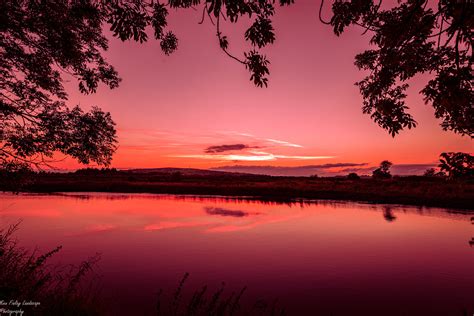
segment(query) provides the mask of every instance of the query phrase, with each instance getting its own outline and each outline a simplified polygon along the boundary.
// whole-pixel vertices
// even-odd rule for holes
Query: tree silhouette
[[[271,20],[275,12],[275,0],[172,0],[161,3],[155,0],[61,0],[57,1],[25,0],[8,0],[0,2],[0,161],[3,167],[17,165],[43,165],[57,152],[74,157],[82,163],[109,164],[116,147],[116,132],[110,115],[95,107],[88,113],[77,107],[71,108],[66,105],[67,94],[63,86],[63,74],[77,78],[79,90],[84,94],[95,93],[100,83],[116,89],[120,82],[118,74],[102,55],[109,43],[103,33],[104,26],[110,28],[114,36],[122,40],[133,40],[142,43],[148,40],[147,28],[151,28],[163,51],[167,56],[178,48],[178,39],[168,28],[168,10],[195,8],[200,12],[199,24],[208,19],[216,30],[216,42],[225,54],[242,64],[250,73],[250,80],[258,87],[268,86],[269,61],[260,49],[274,42],[276,37]],[[363,111],[393,136],[405,128],[416,127],[416,122],[408,112],[405,100],[406,81],[419,73],[432,72],[433,77],[422,91],[425,101],[434,107],[436,117],[441,119],[443,129],[474,137],[474,111],[472,82],[473,40],[472,31],[474,23],[473,4],[467,0],[450,1],[440,0],[436,9],[428,7],[428,0],[405,0],[388,9],[381,9],[381,2],[354,0],[348,1],[332,0],[332,17],[326,22],[322,16],[325,1],[321,1],[319,16],[322,22],[331,26],[338,37],[350,25],[362,26],[365,32],[372,34],[370,41],[376,48],[357,55],[355,63],[360,69],[369,71],[369,76],[357,83],[363,97]],[[221,30],[221,23],[237,23],[242,16],[248,16],[252,22],[243,37],[252,45],[252,49],[241,54],[231,52],[229,39]],[[294,0],[278,0],[278,6],[292,5]]]
[[[28,167],[32,165],[39,167],[49,162],[56,151],[75,158],[82,163],[94,162],[105,165],[109,164],[115,148],[116,138],[114,124],[109,113],[105,113],[97,107],[92,107],[91,112],[85,112],[77,106],[72,109],[66,106],[67,94],[64,89],[62,75],[66,73],[78,79],[80,91],[84,93],[94,93],[101,82],[112,88],[117,87],[120,81],[115,70],[101,55],[101,50],[107,50],[107,40],[102,33],[101,26],[105,16],[105,9],[86,1],[0,1],[0,164],[4,169],[15,170],[19,166]]]
[[[428,7],[428,0],[417,0],[399,1],[398,5],[386,10],[381,9],[381,2],[354,0],[350,1],[333,1],[332,8],[333,17],[327,23],[320,17],[321,21],[332,26],[335,34],[339,35],[350,25],[363,26],[365,35],[369,31],[372,35],[369,42],[377,48],[368,50],[356,56],[355,64],[360,69],[369,71],[369,75],[357,83],[364,100],[363,112],[370,115],[373,120],[393,136],[403,129],[415,127],[417,123],[409,113],[405,101],[405,91],[408,87],[407,80],[420,73],[435,73],[433,77],[422,91],[426,103],[431,103],[435,110],[435,116],[442,119],[441,125],[443,129],[474,137],[474,111],[473,74],[472,70],[473,52],[474,3],[468,0],[451,1],[447,0],[439,0],[435,9]]]
[[[151,26],[164,54],[170,54],[177,48],[178,40],[171,31],[166,30],[168,9],[182,9],[201,4],[200,0],[171,0],[164,5],[157,1],[115,0],[88,0],[76,1],[70,0],[50,1],[24,0],[0,2],[0,167],[11,170],[32,166],[41,167],[50,162],[56,151],[75,158],[82,163],[94,162],[100,165],[108,165],[116,148],[116,132],[110,115],[93,106],[89,113],[76,106],[72,109],[66,106],[67,94],[63,86],[63,74],[77,78],[79,90],[84,94],[95,93],[100,82],[113,89],[119,85],[120,79],[116,71],[101,54],[108,48],[108,40],[103,34],[103,25],[108,25],[114,36],[122,40],[133,40],[142,43],[148,40],[147,28]],[[203,2],[202,19],[207,15],[216,27],[220,47],[228,55],[242,63],[251,72],[251,80],[258,86],[267,86],[268,60],[257,51],[275,39],[270,18],[274,13],[273,1],[228,1],[214,0]],[[243,58],[239,59],[228,52],[228,38],[219,31],[221,15],[234,24],[243,15],[254,18],[254,22],[245,33],[245,37],[255,48],[245,53]],[[286,5],[292,1],[281,0],[279,5]]]
[[[389,161],[387,160],[385,160],[381,162],[379,168],[378,168],[374,170],[372,175],[374,179],[387,179],[391,178],[391,174],[389,169],[390,169],[393,164]]]
[[[353,173],[349,173],[347,176],[347,179],[352,180],[359,180],[360,178],[360,177],[357,173],[351,172]]]
[[[440,154],[440,162],[439,166],[441,170],[446,172],[450,178],[457,178],[474,177],[474,156],[467,153],[457,152],[448,152]]]

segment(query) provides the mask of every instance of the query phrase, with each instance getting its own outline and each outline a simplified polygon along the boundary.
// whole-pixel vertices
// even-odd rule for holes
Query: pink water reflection
[[[474,308],[474,250],[468,243],[474,234],[469,215],[449,212],[441,209],[379,206],[352,203],[330,202],[282,204],[219,198],[186,198],[174,196],[112,194],[14,195],[0,195],[0,218],[2,226],[22,218],[23,222],[17,236],[24,247],[37,247],[45,251],[61,244],[65,247],[54,260],[63,263],[77,263],[97,252],[103,253],[98,272],[102,275],[104,297],[116,312],[138,311],[142,314],[153,311],[155,293],[160,288],[172,290],[184,272],[191,273],[190,290],[206,284],[216,288],[225,280],[229,291],[249,286],[248,298],[278,298],[291,315],[313,315],[318,313],[380,315],[399,314],[462,315],[464,310],[472,312]]]

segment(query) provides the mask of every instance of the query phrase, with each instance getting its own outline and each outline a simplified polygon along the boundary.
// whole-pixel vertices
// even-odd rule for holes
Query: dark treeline
[[[27,181],[19,187],[17,191],[28,192],[48,193],[57,192],[108,192],[131,193],[186,194],[209,195],[246,196],[279,201],[289,201],[300,198],[367,201],[377,203],[389,203],[433,206],[453,208],[474,209],[474,178],[452,178],[440,176],[393,176],[381,178],[377,176],[369,177],[361,177],[353,175],[337,177],[286,177],[218,172],[206,172],[202,174],[186,170],[169,172],[159,171],[152,172],[122,171],[111,169],[84,169],[73,172],[63,173],[41,172],[30,174]]]

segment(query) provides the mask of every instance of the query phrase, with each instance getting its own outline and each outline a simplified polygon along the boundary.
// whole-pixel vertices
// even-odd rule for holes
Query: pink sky
[[[263,50],[271,62],[269,88],[256,88],[249,80],[249,75],[243,66],[228,58],[219,48],[214,28],[207,19],[203,25],[197,25],[201,15],[195,10],[181,10],[170,15],[169,25],[179,38],[179,49],[169,57],[161,53],[159,42],[152,40],[142,45],[110,38],[110,47],[105,56],[115,66],[123,80],[119,88],[112,91],[102,85],[96,94],[88,96],[79,94],[74,80],[67,84],[71,105],[78,104],[85,108],[96,105],[111,113],[118,126],[119,146],[111,166],[119,168],[172,167],[209,168],[230,165],[258,165],[291,166],[347,162],[376,164],[386,158],[397,164],[436,162],[440,153],[444,151],[474,152],[472,140],[441,129],[431,106],[425,105],[419,92],[430,76],[420,76],[412,80],[407,99],[410,111],[419,124],[416,129],[404,131],[394,139],[361,111],[362,99],[354,83],[365,75],[353,65],[354,56],[368,47],[369,34],[361,37],[361,28],[351,28],[339,38],[334,35],[331,28],[318,22],[318,3],[311,1],[298,1],[293,6],[277,10],[274,21],[277,37],[276,42]],[[221,31],[230,38],[230,51],[238,55],[249,48],[242,39],[247,22],[243,20],[238,25],[224,24]],[[245,149],[216,153],[205,153],[207,146],[245,144]],[[62,168],[78,168],[78,163],[67,160],[57,165]]]

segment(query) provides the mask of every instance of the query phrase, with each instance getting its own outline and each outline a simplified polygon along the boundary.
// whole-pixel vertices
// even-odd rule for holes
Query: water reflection
[[[474,238],[473,236],[469,242],[469,244],[472,248],[474,245]],[[474,217],[472,217],[470,218],[471,224],[473,224],[474,226]]]
[[[284,306],[297,315],[309,315],[301,312],[313,307],[315,314],[357,315],[371,309],[367,314],[386,315],[387,297],[396,299],[398,314],[415,315],[449,315],[454,310],[473,310],[472,294],[474,290],[472,225],[474,218],[471,213],[435,208],[366,204],[349,202],[300,200],[289,203],[230,197],[176,196],[144,194],[81,194],[52,195],[15,195],[0,194],[0,222],[2,226],[24,218],[18,237],[23,247],[49,250],[61,243],[64,247],[59,260],[63,263],[77,263],[97,252],[102,253],[101,270],[104,282],[104,295],[114,302],[147,308],[158,288],[174,288],[177,280],[188,270],[193,277],[192,289],[207,284],[216,289],[222,280],[235,287],[227,290],[236,292],[247,285],[250,297],[280,298]],[[130,314],[147,314],[142,311],[131,310]]]
[[[77,193],[71,192],[61,193],[46,194],[26,193],[19,195],[25,197],[61,197],[66,199],[93,200],[108,200],[112,201],[145,199],[150,200],[187,201],[221,203],[228,203],[244,205],[252,204],[259,205],[285,205],[291,208],[298,207],[302,209],[313,206],[330,206],[333,208],[351,208],[355,204],[365,209],[380,210],[381,207],[389,207],[399,212],[416,212],[420,214],[430,214],[437,213],[437,216],[462,215],[471,215],[474,211],[474,209],[470,210],[460,209],[451,209],[421,206],[410,206],[393,204],[387,205],[379,204],[375,204],[368,202],[362,202],[331,200],[298,199],[286,200],[282,200],[262,199],[257,197],[243,196],[224,196],[202,195],[177,195],[159,194],[137,193],[133,194],[123,193]],[[7,197],[10,194],[2,194]]]
[[[386,222],[393,222],[399,217],[395,214],[414,214],[431,217],[448,218],[460,220],[474,220],[474,218],[465,216],[465,212],[454,211],[434,208],[368,204],[338,201],[318,200],[303,200],[291,202],[265,201],[243,197],[178,196],[174,195],[134,194],[76,193],[60,193],[51,195],[27,194],[16,196],[6,194],[2,195],[2,206],[0,213],[6,215],[13,214],[23,217],[36,217],[65,218],[74,217],[80,219],[78,223],[83,223],[82,228],[78,231],[80,225],[75,225],[67,235],[72,235],[100,233],[116,230],[136,230],[153,231],[182,228],[201,228],[201,232],[214,233],[232,232],[253,229],[259,226],[273,223],[286,222],[310,216],[322,210],[329,209],[333,210],[335,218],[342,218],[344,213],[336,212],[346,210],[369,211],[381,213]],[[72,206],[67,213],[61,211],[64,207],[55,207],[63,204]],[[87,209],[74,202],[75,200],[87,203]],[[176,203],[183,203],[179,210],[175,209]],[[362,222],[362,218],[354,218],[357,222]]]
[[[391,206],[384,206],[383,209],[383,215],[386,221],[391,222],[395,220],[397,218],[393,215],[393,211]]]
[[[228,216],[237,217],[244,217],[249,215],[250,213],[239,210],[232,210],[219,207],[213,207],[208,206],[204,207],[205,212],[209,214],[210,215]]]

